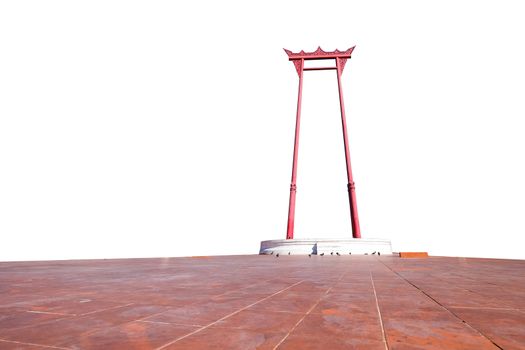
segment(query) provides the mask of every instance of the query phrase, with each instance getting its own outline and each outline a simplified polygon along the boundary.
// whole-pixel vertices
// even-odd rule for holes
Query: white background
[[[519,1],[352,1],[330,2],[288,1],[277,3],[239,1],[1,1],[0,6],[0,260],[144,257],[258,253],[260,240],[285,238],[298,77],[282,48],[301,51],[345,49],[358,45],[342,76],[362,236],[390,238],[396,251],[426,251],[434,255],[525,258],[525,174],[524,159],[525,23]],[[335,71],[305,72],[296,218],[296,237],[327,237],[351,235]]]

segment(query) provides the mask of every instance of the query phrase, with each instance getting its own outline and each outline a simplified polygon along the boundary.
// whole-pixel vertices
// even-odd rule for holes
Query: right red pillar
[[[352,232],[353,238],[361,238],[361,234],[360,229],[355,190],[355,184],[353,180],[348,139],[345,110],[341,80],[342,69],[341,60],[340,58],[336,58],[336,66],[339,96],[342,126],[346,165],[348,183],[347,185],[349,197],[351,222]]]

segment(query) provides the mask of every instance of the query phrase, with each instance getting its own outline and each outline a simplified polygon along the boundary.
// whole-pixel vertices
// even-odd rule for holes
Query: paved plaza
[[[263,255],[140,259],[51,261],[41,262],[0,262],[0,349],[343,349],[525,349],[525,261],[434,257],[419,259],[407,259],[391,256],[324,255],[323,256]]]

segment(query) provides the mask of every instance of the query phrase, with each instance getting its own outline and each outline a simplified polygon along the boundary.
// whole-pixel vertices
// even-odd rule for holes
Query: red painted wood
[[[340,59],[336,58],[338,89],[339,93],[340,107],[342,123],[343,138],[345,150],[345,154],[347,174],[348,184],[347,184],[349,196],[350,208],[351,221],[352,233],[354,238],[361,238],[361,235],[359,222],[355,191],[355,184],[353,180],[348,139],[345,110],[341,80],[342,69]]]
[[[289,206],[288,219],[286,239],[293,239],[294,231],[295,204],[296,196],[296,187],[297,165],[298,152],[301,109],[302,92],[303,76],[304,60],[302,59],[298,62],[300,62],[300,67],[298,71],[299,75],[299,80],[298,97],[297,106],[296,123],[295,134],[294,149],[293,158],[292,173],[290,189],[290,195]]]
[[[303,71],[330,70],[335,69],[337,72],[337,77],[344,144],[346,165],[348,182],[347,186],[349,195],[351,226],[353,238],[361,238],[360,226],[359,222],[355,190],[355,184],[353,180],[348,139],[345,110],[341,81],[341,75],[347,60],[351,55],[355,46],[345,51],[336,50],[332,52],[325,52],[319,47],[316,51],[309,53],[302,51],[297,54],[285,49],[285,51],[294,65],[299,76],[299,87],[297,109],[295,135],[291,182],[287,229],[286,239],[293,239],[294,235],[295,204],[296,200],[296,181],[300,123],[303,76]],[[326,67],[304,68],[304,60],[318,60],[320,59],[335,59],[336,67]]]

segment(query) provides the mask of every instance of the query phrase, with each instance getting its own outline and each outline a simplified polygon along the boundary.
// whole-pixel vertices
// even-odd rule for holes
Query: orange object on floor
[[[402,258],[428,258],[428,253],[426,252],[400,252],[399,255]]]

